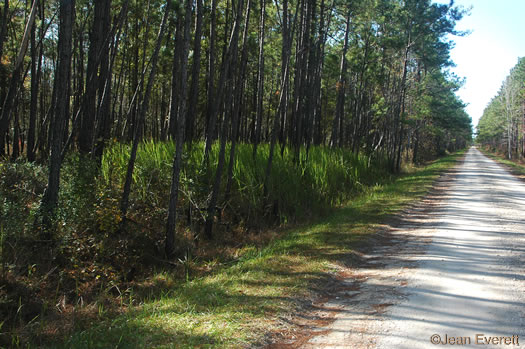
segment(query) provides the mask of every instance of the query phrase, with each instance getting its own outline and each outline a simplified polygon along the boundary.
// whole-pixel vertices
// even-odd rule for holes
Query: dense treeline
[[[204,221],[204,236],[211,238],[218,211],[231,197],[239,144],[251,145],[253,159],[260,159],[259,152],[264,148],[264,174],[258,175],[263,205],[279,205],[267,199],[276,196],[270,185],[275,159],[290,151],[290,160],[298,166],[308,164],[311,147],[341,148],[356,154],[364,154],[372,161],[386,161],[391,171],[398,172],[404,159],[416,163],[465,146],[471,138],[470,120],[454,93],[459,82],[445,70],[450,66],[448,34],[459,35],[453,27],[465,13],[454,5],[436,5],[427,0],[340,1],[336,0],[184,0],[176,1],[94,0],[28,1],[15,3],[5,0],[1,13],[0,44],[0,98],[2,102],[0,122],[0,157],[49,163],[47,185],[33,223],[43,241],[53,241],[56,227],[62,163],[73,153],[103,165],[103,156],[111,143],[130,144],[119,200],[119,231],[125,231],[136,175],[137,154],[142,140],[174,141],[165,229],[165,253],[171,257],[177,248],[175,238],[178,207],[185,198],[180,197],[181,175],[195,147],[203,142],[202,171],[206,173],[205,202],[195,206]],[[78,174],[86,184],[84,188],[93,187],[100,170],[86,171],[79,169]],[[213,146],[217,152],[210,163]]]
[[[525,129],[525,58],[520,58],[504,81],[498,93],[491,101],[486,108],[477,126],[478,132],[476,141],[485,146],[506,155],[510,159],[522,159],[525,155],[525,139],[524,135]]]

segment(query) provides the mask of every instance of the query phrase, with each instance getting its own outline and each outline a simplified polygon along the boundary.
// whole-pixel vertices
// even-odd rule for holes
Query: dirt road
[[[450,180],[445,198],[428,212],[423,207],[420,215],[413,211],[392,235],[397,244],[380,248],[367,255],[368,261],[359,276],[362,280],[358,288],[349,287],[324,306],[337,310],[336,320],[329,325],[312,329],[312,336],[299,347],[308,348],[432,348],[458,345],[475,348],[512,348],[525,347],[525,276],[525,185],[473,147]],[[349,286],[355,285],[355,275],[347,280]]]

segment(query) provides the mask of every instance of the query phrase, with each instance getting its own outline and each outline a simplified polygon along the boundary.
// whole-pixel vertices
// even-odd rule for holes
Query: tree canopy
[[[525,153],[525,138],[523,134],[524,130],[525,114],[525,58],[521,57],[511,71],[504,81],[498,93],[490,102],[485,109],[483,114],[477,126],[477,136],[476,141],[483,145],[506,154],[509,159],[516,158],[523,158]]]

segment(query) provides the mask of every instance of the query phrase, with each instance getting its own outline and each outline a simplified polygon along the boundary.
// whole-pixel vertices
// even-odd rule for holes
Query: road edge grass
[[[510,160],[500,154],[492,152],[488,150],[481,147],[476,148],[481,151],[484,155],[496,161],[522,180],[525,180],[525,164],[521,163],[514,159]]]
[[[387,183],[375,185],[316,223],[289,229],[265,247],[247,246],[239,250],[237,260],[230,265],[219,268],[212,274],[186,281],[177,280],[168,273],[160,273],[148,280],[148,286],[143,289],[118,290],[125,311],[116,316],[105,314],[103,305],[99,305],[97,318],[83,324],[65,341],[47,346],[57,348],[192,348],[197,347],[216,348],[233,348],[260,345],[268,339],[268,333],[277,332],[287,326],[278,318],[300,311],[306,300],[313,299],[318,296],[316,290],[334,276],[339,267],[351,263],[356,247],[372,236],[385,221],[428,193],[436,179],[460,160],[466,151],[462,151],[439,159],[423,167],[414,168]]]

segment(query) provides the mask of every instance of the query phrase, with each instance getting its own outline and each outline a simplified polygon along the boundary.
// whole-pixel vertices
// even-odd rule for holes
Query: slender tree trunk
[[[9,16],[9,0],[4,0],[3,12],[0,12],[0,16],[2,19],[2,23],[0,26],[0,59],[3,55],[3,50],[4,44],[7,34],[7,27]]]
[[[45,88],[40,91],[39,107],[38,130],[35,147],[35,152],[40,151],[43,147],[44,140],[43,131],[45,128],[46,106],[46,98]],[[43,54],[44,50],[43,45],[39,45],[39,53],[38,72],[39,78],[38,80],[40,84],[45,85],[45,82],[42,81],[42,76],[44,75],[43,60]],[[44,0],[41,0],[40,13],[40,18],[42,19],[42,23],[40,27],[40,41],[42,41],[45,36],[46,30],[44,27],[45,7]],[[42,151],[39,156],[41,157],[44,155]]]
[[[180,102],[180,93],[181,87],[184,82],[180,81],[180,69],[182,58],[183,35],[184,27],[184,23],[180,15],[177,19],[176,27],[176,31],[174,43],[175,48],[174,53],[172,68],[171,95],[170,94],[169,134],[172,139],[176,139],[177,129],[178,113]]]
[[[131,84],[130,83],[132,98],[133,100],[130,111],[127,116],[127,123],[126,121],[128,132],[127,139],[133,141],[137,126],[138,103],[136,101],[138,94],[139,89],[142,88],[142,84],[139,80],[140,56],[139,38],[140,30],[140,24],[138,18],[138,14],[134,14],[136,15],[136,19],[134,23],[132,43],[132,62],[130,61],[130,65],[132,65]],[[125,133],[125,127],[123,131]]]
[[[38,98],[39,84],[41,72],[41,68],[42,50],[40,50],[40,55],[37,56],[36,38],[35,39],[36,32],[34,22],[31,31],[31,92],[30,111],[27,144],[27,159],[31,162],[35,161],[35,144],[36,122],[38,103]],[[33,0],[34,3],[37,0]],[[38,64],[37,62],[37,58],[38,56]]]
[[[19,105],[16,105],[13,114],[14,114],[14,118],[13,122],[14,126],[13,136],[11,160],[14,161],[19,157],[20,153],[20,136],[19,115]]]
[[[316,46],[314,44],[314,40],[316,33],[316,22],[315,24],[317,6],[315,0],[310,0],[309,5],[309,15],[310,21],[308,32],[308,57],[306,69],[305,90],[305,94],[306,102],[303,107],[303,114],[305,115],[302,140],[306,147],[306,162],[308,159],[309,151],[311,143],[314,126],[314,119],[316,107],[315,101],[316,99],[316,89],[315,85],[316,77],[316,71],[319,64]]]
[[[297,1],[295,12],[293,19],[287,15],[288,11],[288,1],[286,0],[283,3],[283,45],[282,49],[284,54],[282,54],[282,60],[289,62],[291,58],[293,40],[295,33],[299,28],[297,22],[297,18],[300,11],[301,1]],[[294,112],[292,111],[291,117],[288,116],[289,102],[291,100],[290,91],[290,76],[285,81],[284,89],[283,104],[280,131],[280,143],[281,147],[280,151],[281,157],[283,157],[287,139],[294,140],[293,136],[294,124],[293,119]],[[284,71],[284,67],[288,65],[288,63],[283,62],[281,69]],[[288,75],[290,74],[291,67],[290,65],[286,71]]]
[[[7,84],[5,79],[4,81],[4,74],[5,68],[2,62],[2,60],[4,49],[4,42],[7,36],[7,26],[9,19],[9,0],[4,0],[3,12],[0,12],[0,17],[2,21],[0,25],[0,89],[0,118],[3,113],[3,104],[7,93],[6,86]],[[5,152],[5,133],[0,133],[0,158]]]
[[[178,195],[180,179],[180,172],[182,165],[182,156],[184,144],[184,137],[186,116],[187,80],[187,72],[188,56],[190,37],[191,9],[192,0],[185,0],[185,7],[184,33],[181,54],[180,80],[182,84],[180,91],[180,107],[178,111],[172,110],[170,112],[178,113],[176,143],[176,150],[173,165],[168,213],[166,229],[165,252],[167,257],[170,258],[173,256],[175,249],[174,242],[176,223],[176,207],[178,199]],[[177,46],[176,51],[181,49]],[[176,78],[171,80],[176,82]]]
[[[0,118],[0,156],[3,156],[5,137],[6,133],[8,130],[12,112],[16,97],[19,83],[23,67],[23,62],[27,49],[28,45],[38,6],[38,1],[35,0],[31,9],[19,50],[15,63],[7,94],[3,103]]]
[[[301,132],[301,121],[303,117],[301,113],[301,108],[303,100],[302,88],[304,76],[305,46],[305,25],[307,14],[307,9],[306,0],[302,0],[297,2],[300,4],[300,18],[298,22],[299,30],[296,44],[295,61],[294,88],[294,94],[293,107],[289,131],[289,137],[294,149],[294,161],[298,162],[299,160]]]
[[[220,187],[224,162],[229,120],[230,116],[229,113],[225,113],[221,133],[221,139],[218,162],[208,208],[205,226],[205,235],[210,239],[213,237],[212,232],[216,208]],[[243,0],[239,0],[237,4],[237,12],[235,21],[232,30],[231,38],[226,50],[224,62],[224,68],[221,74],[221,80],[219,84],[220,94],[225,94],[222,90],[224,80],[226,76],[229,76],[230,62],[230,58],[237,49],[238,43],[238,35],[243,5]],[[230,103],[226,103],[227,105],[231,105],[231,93],[227,93],[227,98]],[[219,96],[218,100],[221,101],[222,97]],[[216,118],[216,115],[212,115],[212,118]]]
[[[95,125],[98,82],[99,75],[98,72],[100,63],[99,54],[103,55],[107,52],[103,52],[104,39],[105,33],[104,34],[105,6],[106,0],[94,0],[94,16],[89,38],[90,44],[88,54],[88,60],[86,76],[86,84],[83,105],[83,111],[80,125],[80,129],[78,141],[78,145],[80,152],[86,154],[91,152],[93,144]]]
[[[110,128],[110,124],[114,110],[111,112],[111,85],[113,66],[119,41],[121,25],[126,17],[129,0],[125,0],[121,8],[116,24],[111,29],[111,20],[110,11],[111,7],[110,0],[105,2],[104,19],[103,18],[105,38],[101,45],[101,50],[96,56],[96,65],[100,65],[100,76],[97,77],[99,94],[97,99],[95,121],[95,132],[92,132],[95,136],[91,151],[92,158],[97,158],[100,162],[106,140],[109,138]],[[73,109],[72,130],[67,138],[63,151],[63,158],[75,134],[79,133],[82,104],[78,106],[75,104]],[[80,54],[79,73],[80,86],[84,85],[83,74],[83,58]],[[84,102],[86,99],[86,95],[79,91],[78,98]],[[114,44],[110,44],[117,30],[119,30]],[[109,59],[110,53],[112,57]],[[123,103],[120,103],[121,108]]]
[[[253,150],[253,157],[255,160],[256,156],[258,143],[260,142],[262,124],[263,106],[264,78],[264,46],[265,28],[266,6],[266,0],[260,0],[260,6],[261,10],[260,15],[259,40],[259,58],[258,65],[257,88],[257,107],[255,125],[255,134]]]
[[[414,145],[412,157],[412,163],[416,164],[418,163],[419,141],[419,122],[420,124],[419,120],[416,124],[416,129],[414,137]]]
[[[217,0],[212,0],[211,6],[210,23],[210,42],[209,47],[208,70],[208,87],[207,104],[206,134],[204,156],[204,165],[208,167],[209,155],[214,138],[216,121],[216,113],[215,106],[216,108],[215,95],[215,81],[214,83],[215,75],[216,43],[216,14]]]
[[[58,202],[61,163],[62,159],[61,155],[63,140],[65,132],[65,122],[69,109],[69,82],[72,51],[72,31],[75,5],[73,0],[60,0],[59,21],[59,54],[56,77],[56,85],[62,87],[57,89],[56,100],[55,115],[51,129],[52,134],[51,153],[50,152],[48,183],[42,199],[41,206],[42,222],[43,226],[42,235],[44,239],[48,240],[52,239],[52,234],[55,217],[55,213]]]
[[[325,48],[328,30],[326,28],[330,26],[331,10],[334,6],[334,0],[332,2],[328,17],[328,26],[325,22],[325,0],[321,0],[320,9],[319,31],[318,35],[317,52],[317,60],[318,58],[315,77],[314,96],[315,100],[314,101],[315,105],[314,110],[314,122],[313,141],[315,145],[320,145],[322,142],[322,107],[323,97],[322,80],[325,56]]]
[[[92,152],[93,156],[100,162],[101,161],[105,143],[109,137],[110,119],[112,84],[112,64],[110,58],[111,39],[107,38],[101,45],[100,70],[98,81],[97,111],[95,121],[96,129],[95,138],[93,143]],[[101,21],[102,33],[112,33],[111,26],[111,0],[105,0],[103,4],[102,17]],[[120,25],[120,21],[116,24]]]
[[[348,12],[346,19],[346,26],[345,33],[343,50],[341,56],[339,81],[338,79],[337,90],[336,113],[333,122],[331,139],[330,143],[332,147],[340,147],[343,145],[341,141],[342,125],[342,121],[344,117],[344,110],[346,93],[347,75],[347,61],[346,56],[348,48],[348,44],[350,25],[350,12]]]
[[[294,146],[294,161],[300,162],[300,151],[305,139],[307,124],[310,118],[309,101],[310,89],[309,62],[311,50],[311,29],[312,15],[314,12],[315,2],[308,0],[302,0],[301,5],[300,32],[298,32],[296,57],[295,88],[294,93],[295,95],[293,120],[295,124],[292,130],[294,130],[293,138]]]
[[[291,40],[289,39],[288,12],[288,0],[283,0],[282,17],[282,36],[281,59],[281,81],[285,81],[285,82],[280,91],[280,101],[282,98],[282,104],[281,113],[279,117],[279,131],[280,142],[282,146],[281,155],[283,154],[285,141],[286,141],[286,122],[288,107],[288,81],[284,79],[282,74],[285,72],[288,74],[288,70],[284,70],[288,65],[290,54],[289,52],[291,48]]]
[[[271,173],[273,162],[274,152],[275,146],[279,132],[279,115],[282,115],[282,110],[285,106],[284,102],[286,97],[284,93],[281,93],[279,97],[279,101],[276,113],[273,124],[270,144],[269,155],[265,172],[265,175],[263,191],[263,196],[266,200],[268,196],[269,192],[269,180]],[[285,65],[282,69],[280,89],[283,90],[287,84],[288,76],[288,67],[289,61],[287,60]]]
[[[400,92],[398,104],[396,114],[396,133],[395,137],[396,139],[394,148],[398,147],[394,155],[394,172],[398,173],[400,171],[401,159],[401,155],[403,139],[404,130],[403,123],[402,119],[405,112],[406,83],[407,78],[408,68],[409,54],[411,46],[411,36],[409,32],[408,38],[408,42],[405,50],[403,66],[403,71],[402,78],[400,84]]]
[[[232,185],[233,175],[233,169],[235,162],[235,156],[238,134],[239,121],[241,110],[242,100],[244,93],[244,82],[246,73],[247,57],[247,44],[249,21],[251,6],[251,0],[247,0],[247,5],[245,18],[244,22],[245,24],[243,35],[243,46],[241,60],[240,64],[241,66],[239,73],[237,74],[238,78],[235,82],[235,93],[233,94],[235,99],[234,103],[233,114],[232,132],[230,154],[227,175],[227,183],[225,191],[225,201],[228,202]]]
[[[189,96],[188,111],[186,119],[186,138],[190,143],[191,148],[191,143],[194,137],[194,131],[199,92],[199,79],[201,63],[201,38],[202,34],[203,8],[202,0],[196,0],[195,4],[196,20],[194,38],[193,54],[192,73],[192,78]]]
[[[281,156],[283,155],[284,147],[284,140],[285,134],[283,130],[287,114],[288,104],[289,69],[291,53],[291,43],[292,43],[295,29],[288,31],[289,26],[288,19],[288,1],[284,0],[282,14],[283,40],[281,52],[281,75],[279,100],[278,105],[273,123],[272,131],[270,141],[269,155],[265,172],[263,195],[266,201],[269,194],[269,181],[271,174],[273,163],[274,154],[278,136],[281,136]],[[294,22],[298,11],[296,10]]]
[[[129,204],[129,194],[130,196],[132,178],[137,152],[139,142],[141,137],[145,116],[148,110],[150,97],[157,69],[158,56],[164,35],[168,14],[171,8],[171,0],[167,0],[165,11],[162,20],[157,37],[155,46],[151,61],[151,69],[144,96],[137,122],[130,157],[128,164],[120,208],[122,217],[121,230],[125,227],[126,217]],[[146,73],[145,70],[142,74],[143,80]]]

